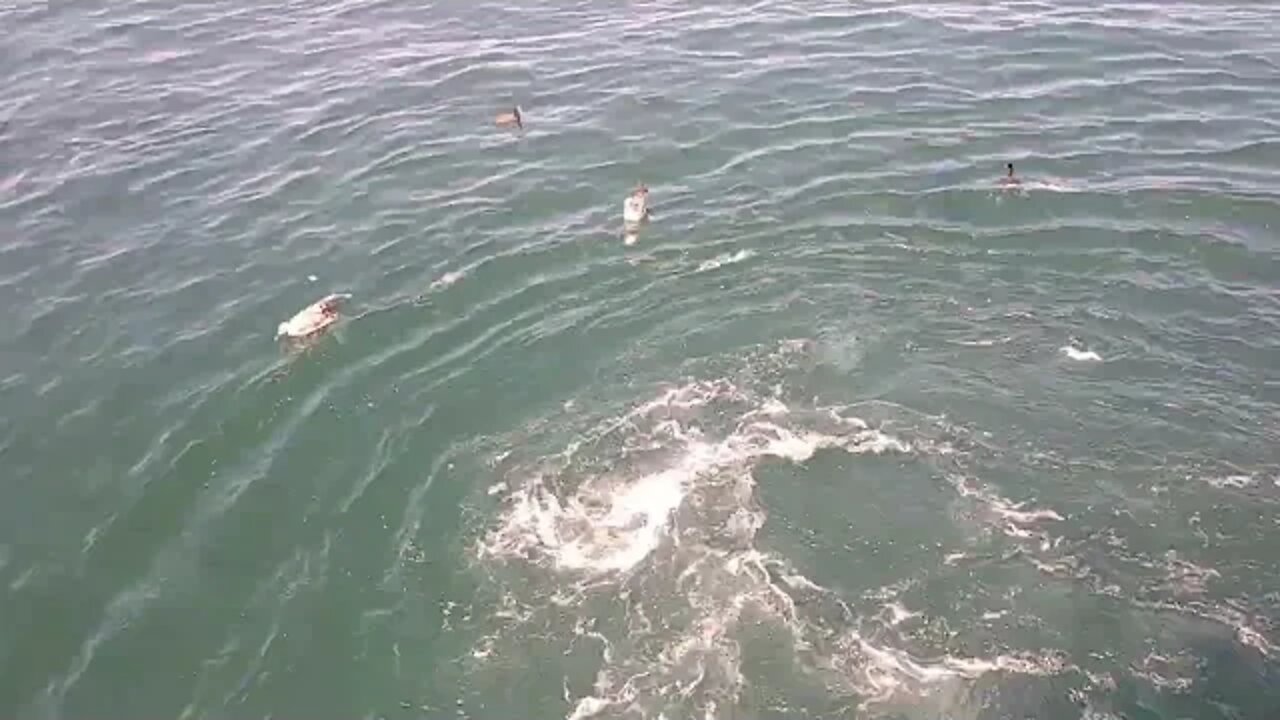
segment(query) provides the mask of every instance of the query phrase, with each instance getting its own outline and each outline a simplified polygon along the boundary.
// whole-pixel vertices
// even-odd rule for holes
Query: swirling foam
[[[931,442],[915,443],[828,408],[793,409],[776,397],[759,397],[727,380],[691,383],[671,390],[621,416],[607,420],[557,454],[513,470],[492,491],[505,493],[501,514],[476,547],[481,563],[542,568],[553,606],[576,607],[581,614],[573,635],[594,638],[603,648],[591,688],[566,689],[570,720],[592,717],[682,717],[692,712],[712,718],[738,703],[745,688],[742,637],[762,625],[782,631],[794,654],[794,664],[835,692],[858,697],[862,704],[915,704],[919,698],[990,673],[1060,673],[1066,665],[1054,654],[1016,653],[977,658],[948,655],[927,662],[866,629],[836,594],[798,573],[786,559],[756,547],[756,538],[767,517],[755,494],[755,472],[767,457],[800,464],[824,448],[851,454],[915,455],[930,452]],[[542,611],[533,599],[519,621],[480,641],[471,657],[485,659]],[[1058,517],[1050,511],[1027,511],[988,493],[982,495],[1007,522],[1024,525]],[[892,602],[895,609],[883,627],[887,634],[915,614]],[[618,608],[604,609],[616,597],[627,598],[617,627],[606,629]]]

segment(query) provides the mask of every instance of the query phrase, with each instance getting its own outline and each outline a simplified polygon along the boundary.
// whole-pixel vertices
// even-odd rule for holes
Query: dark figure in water
[[[1007,176],[1001,179],[1001,184],[1005,186],[1018,186],[1021,184],[1020,179],[1016,177],[1013,164],[1011,162],[1007,164]]]

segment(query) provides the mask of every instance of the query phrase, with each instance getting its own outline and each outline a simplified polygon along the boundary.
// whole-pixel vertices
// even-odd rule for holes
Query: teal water
[[[0,702],[4,718],[556,718],[1274,720],[1280,705],[1280,9],[1267,2],[721,3],[290,1],[0,2]],[[301,345],[272,339],[277,324],[330,291],[353,294],[333,332]],[[623,244],[622,199],[639,182],[650,186],[654,220]],[[495,128],[494,116],[519,102],[525,131]],[[1022,185],[999,186],[1006,161],[1015,163]]]

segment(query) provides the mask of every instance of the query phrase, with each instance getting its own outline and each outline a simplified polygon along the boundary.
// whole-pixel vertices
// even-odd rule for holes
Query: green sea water
[[[0,0],[0,717],[13,718],[412,718],[1044,720],[1273,720],[1280,716],[1280,12],[1272,2],[723,2],[248,0]],[[333,331],[301,344],[274,339],[277,324],[330,292],[352,293]],[[639,182],[649,186],[653,219],[625,242],[622,201]],[[494,115],[520,104],[524,131],[495,127]],[[1010,161],[1020,182],[1000,184]]]

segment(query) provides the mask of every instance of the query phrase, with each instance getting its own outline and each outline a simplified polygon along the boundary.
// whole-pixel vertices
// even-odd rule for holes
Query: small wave
[[[1219,603],[1201,599],[1182,599],[1174,601],[1150,601],[1134,600],[1134,606],[1154,611],[1166,612],[1203,619],[1220,625],[1230,630],[1234,639],[1242,645],[1252,648],[1265,657],[1273,657],[1278,650],[1268,637],[1254,627],[1255,621],[1249,614],[1230,603]]]
[[[895,627],[910,619],[920,617],[921,613],[908,610],[905,606],[898,602],[889,602],[882,607],[886,616],[886,622],[890,627]]]
[[[1135,677],[1145,680],[1157,689],[1178,692],[1184,692],[1190,689],[1194,683],[1195,675],[1195,658],[1186,652],[1171,657],[1155,652],[1150,652],[1139,662],[1134,664],[1132,671]]]
[[[1008,335],[1000,338],[975,340],[961,340],[953,341],[953,344],[965,347],[974,347],[983,348],[992,347],[998,344],[1006,344],[1012,339]]]
[[[445,289],[455,284],[466,276],[465,271],[449,271],[444,274],[432,282],[428,288],[432,291],[437,291]]]
[[[979,501],[995,520],[1003,521],[1005,534],[1016,537],[1030,537],[1032,533],[1024,527],[1044,521],[1063,521],[1063,517],[1055,511],[1047,509],[1023,509],[1026,503],[1015,503],[1001,496],[989,489],[977,486],[971,478],[952,476],[949,481],[961,496]]]
[[[1255,479],[1252,475],[1239,474],[1226,476],[1203,478],[1205,483],[1217,489],[1244,489],[1254,484]],[[1280,483],[1280,479],[1276,482]]]
[[[1180,557],[1176,551],[1171,550],[1166,553],[1163,564],[1166,577],[1164,587],[1172,591],[1175,596],[1203,595],[1206,591],[1208,582],[1213,579],[1222,577],[1216,569],[1201,566]]]
[[[1048,179],[1023,179],[1022,186],[1027,190],[1031,190],[1051,192],[1083,192],[1082,188],[1073,185],[1064,181],[1056,181]]]
[[[754,257],[756,253],[754,251],[745,249],[732,253],[725,253],[704,261],[697,267],[697,272],[706,272],[717,269],[724,266],[741,262]]]
[[[1096,352],[1091,350],[1083,349],[1071,346],[1064,346],[1059,350],[1071,360],[1079,362],[1102,362],[1102,357]]]

